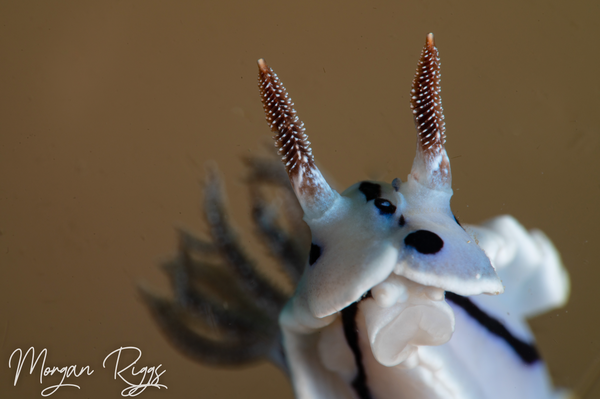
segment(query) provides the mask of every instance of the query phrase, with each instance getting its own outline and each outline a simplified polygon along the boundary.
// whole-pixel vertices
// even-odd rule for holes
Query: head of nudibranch
[[[497,294],[503,292],[503,286],[488,258],[475,241],[460,225],[450,209],[450,200],[452,195],[450,162],[445,148],[445,128],[440,91],[440,63],[437,49],[434,44],[433,35],[429,33],[414,77],[411,94],[411,105],[417,130],[417,149],[412,169],[405,183],[396,178],[392,183],[365,181],[356,183],[340,194],[330,187],[316,166],[303,123],[299,120],[288,93],[277,76],[264,60],[259,60],[259,86],[264,109],[292,186],[304,212],[304,219],[311,229],[312,241],[309,260],[296,293],[304,297],[312,316],[322,318],[342,310],[393,274],[399,275],[419,284],[453,292],[460,295]]]

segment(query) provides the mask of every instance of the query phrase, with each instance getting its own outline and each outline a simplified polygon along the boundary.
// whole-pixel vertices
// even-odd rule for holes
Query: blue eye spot
[[[389,201],[381,198],[378,198],[374,200],[375,207],[376,206],[377,207],[381,215],[389,215],[394,214],[396,210],[396,206],[394,205]]]

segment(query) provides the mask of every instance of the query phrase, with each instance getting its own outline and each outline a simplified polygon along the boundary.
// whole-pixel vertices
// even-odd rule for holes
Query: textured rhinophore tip
[[[338,195],[327,183],[316,166],[305,130],[303,122],[299,120],[293,107],[293,103],[286,90],[277,76],[261,58],[258,62],[259,71],[258,82],[261,98],[267,121],[274,135],[275,145],[278,148],[293,188],[307,218],[319,218],[334,202]]]
[[[314,169],[314,160],[303,122],[298,119],[291,99],[278,77],[262,58],[258,62],[259,72],[258,81],[261,98],[267,121],[274,134],[275,145],[278,149],[290,178],[297,175],[303,169]]]
[[[422,51],[421,56],[412,85],[411,96],[411,108],[415,119],[415,123],[418,131],[418,140],[420,149],[425,154],[434,156],[439,155],[444,148],[445,138],[445,125],[441,98],[440,77],[440,61],[438,51],[434,44],[433,33],[427,35],[425,46]]]

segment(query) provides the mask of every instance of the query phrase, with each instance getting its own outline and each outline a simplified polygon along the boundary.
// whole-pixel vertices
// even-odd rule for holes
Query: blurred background
[[[205,226],[200,210],[206,161],[216,161],[225,179],[232,216],[249,250],[259,262],[266,262],[263,250],[253,242],[241,156],[263,152],[271,134],[265,122],[256,84],[256,60],[263,56],[285,83],[307,128],[318,164],[336,181],[340,190],[361,179],[406,178],[414,157],[415,135],[409,104],[410,85],[426,34],[434,31],[442,62],[442,86],[454,188],[453,209],[462,222],[476,223],[499,214],[512,214],[528,228],[539,227],[555,242],[573,279],[569,306],[530,321],[556,385],[590,387],[586,398],[600,398],[600,381],[594,385],[594,373],[600,372],[600,304],[598,300],[600,229],[600,147],[599,2],[515,1],[498,2],[370,1],[239,2],[159,1],[48,2],[4,1],[0,3],[0,181],[0,397],[39,397],[41,389],[60,380],[25,374],[13,388],[14,369],[8,369],[8,358],[15,348],[48,348],[47,366],[91,365],[94,375],[68,380],[82,388],[61,388],[55,398],[116,398],[126,386],[101,365],[105,355],[121,346],[138,346],[144,353],[139,365],[163,365],[165,390],[149,389],[140,396],[147,398],[182,397],[215,398],[292,398],[291,389],[282,374],[267,363],[239,370],[216,370],[189,361],[165,342],[134,289],[140,280],[166,294],[169,285],[157,265],[176,251],[175,227],[184,226],[201,235]]]

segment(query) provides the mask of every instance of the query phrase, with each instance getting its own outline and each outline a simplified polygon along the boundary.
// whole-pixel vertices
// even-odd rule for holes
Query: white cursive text
[[[114,373],[114,379],[116,380],[117,376],[129,386],[120,393],[124,397],[129,396],[131,397],[136,396],[143,392],[146,388],[150,387],[163,388],[167,389],[167,385],[159,384],[159,380],[166,370],[162,370],[159,374],[159,368],[163,365],[149,367],[145,366],[137,371],[136,372],[134,366],[142,356],[142,352],[138,347],[122,347],[111,352],[103,361],[103,367],[106,368],[106,363],[109,358],[116,354],[116,359]],[[137,358],[125,367],[119,368],[119,362],[123,351],[137,351]],[[135,378],[141,378],[137,384],[132,383],[123,376],[123,373],[131,368],[131,375]],[[149,380],[145,381],[147,376]]]
[[[80,377],[85,371],[89,376],[95,371],[90,369],[90,366],[80,367],[79,373],[77,370],[77,366],[73,365],[60,367],[47,367],[45,366],[47,354],[47,350],[45,347],[36,358],[34,347],[30,347],[23,357],[23,352],[20,347],[13,351],[9,359],[9,368],[12,368],[11,362],[14,355],[18,353],[18,361],[16,366],[16,370],[14,382],[14,387],[17,384],[23,364],[31,351],[31,364],[29,374],[33,374],[36,366],[42,355],[43,355],[43,359],[40,370],[40,384],[43,384],[43,378],[52,375],[56,372],[62,374],[62,378],[59,384],[53,385],[45,388],[41,391],[41,395],[45,397],[49,396],[56,392],[59,388],[65,386],[74,387],[80,389],[80,386],[73,384],[63,384],[66,378],[73,376],[76,377]]]

